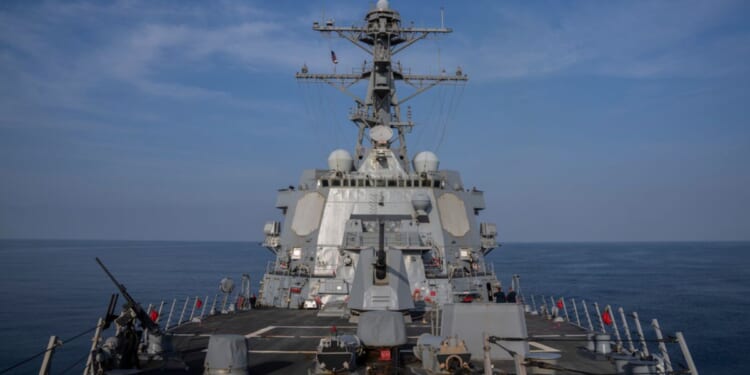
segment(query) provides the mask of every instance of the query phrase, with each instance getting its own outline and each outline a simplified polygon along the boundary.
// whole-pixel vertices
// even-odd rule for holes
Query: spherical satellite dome
[[[352,170],[353,163],[353,159],[350,153],[343,149],[337,149],[332,152],[328,158],[328,164],[330,170],[334,170],[340,172],[347,172]]]
[[[420,174],[434,172],[438,170],[439,160],[437,156],[433,153],[429,151],[424,151],[417,154],[414,158],[413,163],[415,171]]]
[[[234,288],[234,282],[231,277],[224,277],[220,282],[219,288],[221,292],[228,294],[232,292]]]

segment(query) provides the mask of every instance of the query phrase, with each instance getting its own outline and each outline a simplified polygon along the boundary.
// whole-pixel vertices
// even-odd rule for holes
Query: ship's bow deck
[[[172,346],[180,355],[170,360],[168,367],[173,370],[198,374],[202,372],[209,337],[214,334],[239,334],[248,338],[250,353],[250,374],[305,374],[312,368],[316,350],[320,339],[331,335],[331,330],[334,325],[338,334],[355,334],[356,326],[345,319],[334,317],[318,317],[316,310],[257,309],[249,311],[210,317],[199,323],[185,324],[173,330]],[[560,368],[575,369],[577,373],[614,373],[614,367],[610,362],[594,356],[581,348],[586,346],[586,330],[566,323],[557,323],[540,317],[527,314],[526,318],[531,352],[559,353],[561,357],[556,365]],[[410,348],[421,334],[430,332],[430,322],[418,320],[407,325],[408,345],[402,350],[404,362],[414,361]],[[494,365],[496,370],[514,373],[512,361],[495,361]],[[567,373],[559,369],[557,373]]]

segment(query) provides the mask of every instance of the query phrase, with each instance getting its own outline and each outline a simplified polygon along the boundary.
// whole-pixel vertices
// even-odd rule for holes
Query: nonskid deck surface
[[[526,322],[531,352],[555,352],[562,355],[557,364],[560,368],[573,369],[577,371],[566,371],[558,370],[557,374],[566,374],[570,373],[611,374],[617,373],[613,363],[609,362],[600,355],[595,355],[585,349],[587,342],[587,331],[567,322],[555,322],[542,317],[526,314]]]
[[[173,359],[169,368],[183,372],[202,374],[208,340],[211,334],[239,334],[248,338],[250,350],[250,374],[305,374],[312,368],[316,349],[320,339],[331,335],[331,327],[335,326],[338,334],[356,334],[356,325],[345,319],[334,317],[318,317],[316,310],[258,309],[249,311],[210,317],[199,323],[185,324],[171,331],[174,335],[172,341],[175,350],[182,355],[177,365]],[[615,369],[608,361],[596,358],[581,348],[586,346],[586,330],[566,323],[557,323],[540,317],[526,314],[531,352],[559,352],[562,356],[557,365],[562,368],[576,369],[578,373],[612,374]],[[430,332],[429,313],[426,321],[420,320],[407,324],[408,348],[415,344],[419,335]],[[494,361],[493,366],[498,370],[514,373],[512,361]],[[411,359],[410,349],[402,351],[406,360]],[[557,371],[563,374],[569,372]]]
[[[173,330],[173,344],[176,351],[183,353],[183,358],[192,373],[202,373],[205,354],[210,334],[238,334],[249,338],[250,356],[250,373],[265,374],[277,373],[282,374],[305,374],[312,365],[316,348],[321,337],[330,334],[330,327],[336,325],[340,333],[351,333],[357,329],[345,320],[331,317],[317,317],[318,311],[308,310],[266,309],[257,309],[249,311],[210,317],[199,323],[186,324]]]

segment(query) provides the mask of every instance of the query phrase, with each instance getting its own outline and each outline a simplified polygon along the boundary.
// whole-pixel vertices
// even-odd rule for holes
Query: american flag
[[[332,61],[334,64],[338,64],[338,60],[334,51],[332,49],[331,51],[331,57]]]

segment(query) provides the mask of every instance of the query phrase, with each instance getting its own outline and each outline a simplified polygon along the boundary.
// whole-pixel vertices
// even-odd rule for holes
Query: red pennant
[[[564,306],[563,301],[562,299],[559,299],[556,304],[557,308],[559,309],[563,309]]]
[[[195,304],[196,308],[201,308],[203,305],[203,303],[201,299],[197,299]]]
[[[613,321],[612,317],[609,311],[610,310],[605,310],[602,314],[602,320],[605,325],[612,325]]]
[[[154,322],[156,322],[158,318],[159,315],[157,311],[156,310],[152,310],[149,315],[150,319]]]

